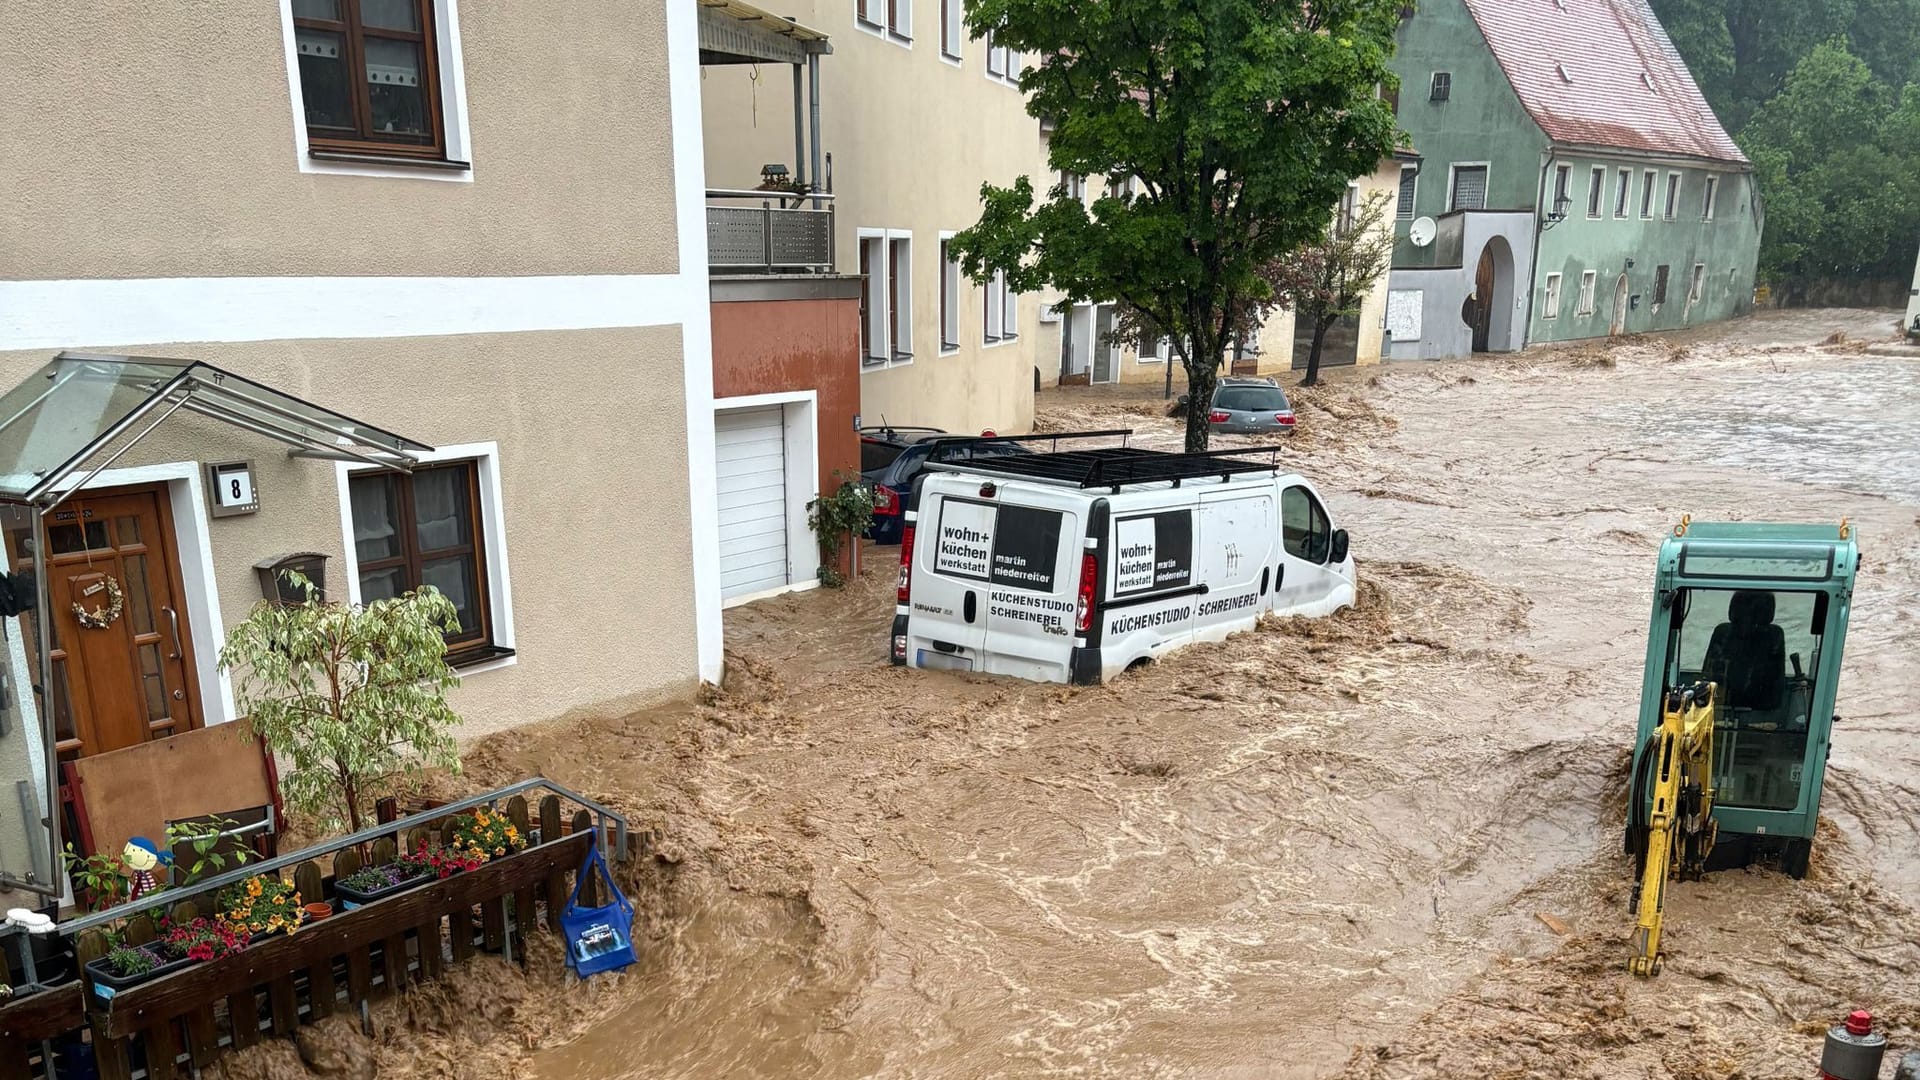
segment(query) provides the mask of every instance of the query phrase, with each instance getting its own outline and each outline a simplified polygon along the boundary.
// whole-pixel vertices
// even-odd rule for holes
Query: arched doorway
[[[1511,248],[1504,237],[1494,236],[1488,240],[1481,253],[1475,271],[1474,290],[1462,314],[1472,331],[1472,352],[1509,351],[1514,347],[1511,333],[1514,302],[1514,262]]]
[[[1619,336],[1625,334],[1629,301],[1629,281],[1626,274],[1622,272],[1616,283],[1612,317],[1609,332],[1610,336]]]

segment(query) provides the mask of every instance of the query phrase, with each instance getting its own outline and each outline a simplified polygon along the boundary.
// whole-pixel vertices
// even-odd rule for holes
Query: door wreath
[[[124,597],[122,588],[114,577],[106,575],[103,580],[107,595],[107,604],[103,607],[97,607],[90,611],[77,602],[71,605],[73,612],[82,628],[103,629],[111,625],[122,614]]]

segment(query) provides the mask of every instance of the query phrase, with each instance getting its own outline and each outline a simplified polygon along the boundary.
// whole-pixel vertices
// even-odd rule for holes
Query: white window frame
[[[458,14],[459,0],[431,0],[439,81],[439,104],[444,132],[445,161],[463,163],[465,168],[447,168],[444,163],[424,159],[419,166],[318,159],[311,157],[291,0],[279,0],[285,58],[290,89],[297,168],[300,173],[362,176],[464,183],[473,182],[472,148]]]
[[[1597,272],[1593,270],[1582,271],[1574,315],[1578,317],[1583,316],[1592,316],[1596,311]]]
[[[1005,271],[996,271],[980,290],[983,305],[982,348],[994,348],[1017,342],[1019,338],[1017,322],[1017,307],[1007,289]],[[1010,313],[1015,316],[1016,322],[1010,332],[1005,321]]]
[[[859,0],[853,0],[854,10],[853,24],[857,29],[911,51],[913,47],[912,11],[912,0],[898,0],[898,7],[901,14],[901,28],[889,27],[884,21],[886,0],[870,0],[870,5],[879,5],[881,22],[872,22],[859,15]]]
[[[1624,167],[1617,170],[1618,187],[1615,194],[1613,216],[1614,220],[1628,220],[1631,216],[1634,179],[1634,171],[1629,167]]]
[[[889,230],[886,242],[889,282],[893,286],[889,314],[890,320],[896,310],[904,313],[904,318],[899,320],[904,339],[891,341],[890,363],[897,365],[910,364],[913,358],[913,346],[915,335],[912,269],[914,263],[911,231]],[[901,265],[897,283],[892,280],[896,261]],[[896,260],[895,250],[904,244],[904,258]],[[889,321],[889,330],[893,329],[893,322]]]
[[[1678,171],[1670,171],[1667,175],[1667,188],[1664,221],[1677,221],[1681,199],[1683,194],[1684,182],[1683,174]]]
[[[417,456],[420,464],[475,460],[478,473],[480,537],[485,555],[488,605],[490,610],[493,646],[504,649],[516,649],[506,527],[497,441],[440,446]],[[340,528],[343,542],[342,570],[345,576],[348,602],[355,605],[362,603],[351,509],[350,480],[354,475],[379,471],[375,467],[345,462],[336,462]],[[517,664],[517,655],[507,655],[456,669],[461,679]]]
[[[1717,175],[1708,175],[1705,180],[1705,190],[1703,200],[1703,221],[1712,221],[1714,217],[1714,211],[1720,179]]]
[[[1697,262],[1693,264],[1687,302],[1689,308],[1701,302],[1704,296],[1705,266],[1704,262]]]
[[[1639,216],[1641,220],[1652,220],[1654,216],[1654,203],[1658,190],[1658,169],[1646,169],[1642,171],[1640,192],[1641,200]]]
[[[1458,209],[1454,202],[1456,193],[1456,176],[1458,170],[1478,168],[1483,170],[1484,181],[1483,188],[1483,203],[1481,209],[1485,209],[1487,200],[1491,190],[1491,161],[1462,161],[1449,163],[1446,194],[1447,212],[1451,213]]]
[[[1017,87],[1020,74],[1025,68],[1024,55],[1021,51],[994,44],[991,32],[984,39],[986,58],[986,76],[988,80],[1005,85]],[[995,70],[996,57],[1000,68],[999,72]]]
[[[941,0],[942,25],[940,31],[939,53],[942,60],[955,66],[963,66],[964,24],[963,0]]]
[[[1417,204],[1420,169],[1418,165],[1410,164],[1400,165],[1401,185],[1396,187],[1395,197],[1396,203],[1396,220],[1412,221],[1417,215]],[[1412,171],[1412,189],[1404,212],[1400,211],[1398,195],[1401,186],[1405,186],[1408,171]]]
[[[1588,211],[1586,216],[1590,220],[1599,220],[1604,217],[1606,180],[1608,169],[1603,165],[1590,166],[1590,187],[1588,195]]]
[[[944,261],[940,267],[940,285],[945,315],[939,330],[939,345],[936,355],[944,357],[957,354],[961,350],[960,337],[961,315],[960,311],[961,285],[961,276],[958,262],[950,259]],[[938,234],[940,247],[936,249],[936,260],[939,260],[940,249],[946,247],[957,232],[944,230]]]
[[[1561,288],[1563,275],[1559,273],[1548,273],[1545,279],[1545,298],[1543,304],[1543,319],[1558,319],[1561,301]]]
[[[1068,196],[1084,204],[1086,192],[1086,177],[1082,174],[1061,170],[1057,175],[1061,187],[1065,189]]]
[[[999,282],[1002,308],[1002,343],[1017,341],[1020,336],[1018,322],[1018,294],[1007,286],[1005,271],[997,271],[996,276]]]
[[[912,364],[911,248],[912,232],[908,230],[862,227],[856,229],[856,245],[863,246],[870,241],[876,241],[880,255],[869,270],[879,280],[868,284],[869,308],[868,341],[873,342],[884,338],[885,359],[879,359],[864,350],[860,357],[860,370],[864,374]],[[893,306],[902,299],[891,289],[893,249],[895,240],[907,240],[909,260],[899,288],[905,295],[906,309],[907,350],[901,350],[901,343],[893,339]],[[871,321],[877,319],[878,334]]]

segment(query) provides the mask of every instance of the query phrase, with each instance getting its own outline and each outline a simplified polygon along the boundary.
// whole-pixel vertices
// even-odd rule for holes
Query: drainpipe
[[[802,69],[800,63],[791,64],[793,79],[793,117],[795,144],[795,183],[804,185],[808,177],[804,123],[805,117],[805,102],[803,98]]]
[[[823,183],[825,177],[822,164],[820,93],[820,52],[810,51],[807,58],[810,89],[809,97],[812,170],[816,185]],[[819,209],[821,204],[819,200],[814,200],[814,208]],[[798,70],[796,66],[796,89],[798,84]]]
[[[1530,337],[1531,323],[1535,302],[1534,280],[1539,269],[1537,264],[1540,240],[1544,230],[1545,214],[1544,205],[1549,175],[1556,161],[1557,150],[1550,144],[1544,154],[1536,200],[1535,226],[1533,232],[1532,250],[1529,254],[1529,275],[1526,283],[1527,293],[1526,315],[1522,328],[1521,349],[1525,348]]]

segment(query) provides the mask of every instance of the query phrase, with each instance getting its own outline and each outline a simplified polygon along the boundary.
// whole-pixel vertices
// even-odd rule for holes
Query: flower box
[[[172,973],[192,965],[194,961],[185,957],[169,960],[157,949],[151,946],[142,946],[142,950],[155,957],[156,965],[152,970],[132,975],[123,976],[115,973],[106,956],[87,962],[84,968],[93,985],[94,992],[101,1000],[109,1000],[122,991]]]
[[[431,873],[420,873],[385,886],[366,890],[355,888],[336,880],[334,887],[335,897],[339,900],[338,909],[343,912],[350,911],[369,903],[410,890],[435,880]]]

